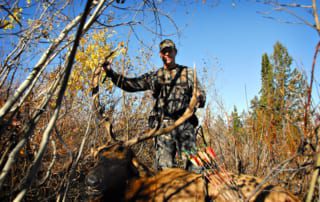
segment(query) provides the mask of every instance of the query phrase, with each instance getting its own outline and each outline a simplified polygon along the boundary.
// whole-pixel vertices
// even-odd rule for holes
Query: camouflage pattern
[[[187,151],[191,151],[196,149],[196,139],[195,128],[193,124],[189,122],[186,122],[181,125],[172,131],[168,134],[166,134],[156,137],[156,141],[155,143],[156,149],[155,170],[161,170],[167,168],[177,167],[175,159],[177,153],[181,159],[182,158],[184,164],[183,167],[188,170],[196,171],[195,167],[188,161],[185,155],[182,155],[182,152]],[[166,126],[172,124],[165,120],[163,126]]]
[[[156,101],[153,109],[150,115],[149,126],[152,128],[157,126],[162,127],[171,122],[172,123],[182,115],[188,106],[193,92],[194,77],[193,70],[184,66],[176,65],[175,68],[168,70],[161,68],[156,71],[148,73],[136,78],[130,78],[124,77],[111,70],[106,73],[112,80],[114,84],[126,91],[131,92],[151,90]],[[197,118],[194,114],[190,119],[169,134],[164,134],[157,138],[156,143],[157,154],[156,159],[157,168],[175,167],[175,163],[174,159],[177,151],[180,155],[183,150],[189,150],[195,147],[195,128],[199,122]],[[197,86],[200,93],[198,97],[199,107],[203,107],[205,102],[205,94],[198,81]],[[164,120],[160,125],[159,120]]]
[[[175,44],[172,40],[168,39],[163,40],[160,44],[160,51],[164,50],[166,48],[172,48],[176,50],[177,50]]]
[[[170,70],[165,70],[163,67],[156,71],[144,74],[140,77],[132,78],[123,77],[112,70],[108,70],[107,75],[112,79],[113,83],[122,89],[129,92],[135,92],[140,91],[151,90],[156,101],[153,111],[151,113],[152,116],[160,116],[167,117],[171,118],[175,120],[180,117],[188,106],[190,100],[192,96],[193,88],[193,69],[188,68],[180,65],[176,65],[176,67]],[[201,87],[200,83],[197,80],[198,91],[200,92],[200,96],[198,98],[199,103],[199,107],[203,107],[205,102],[205,93]]]
[[[170,117],[176,119],[181,116],[187,107],[192,96],[192,90],[193,82],[188,82],[188,71],[186,67],[182,66],[178,66],[178,67],[174,69],[170,72],[166,70],[162,69],[158,70],[155,83],[160,86],[156,92],[154,92],[154,97],[158,99],[157,104],[156,102],[155,109],[156,113],[161,113],[166,117]]]

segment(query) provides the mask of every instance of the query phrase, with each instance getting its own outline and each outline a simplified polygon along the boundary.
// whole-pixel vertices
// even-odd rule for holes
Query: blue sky
[[[247,105],[254,96],[258,94],[261,84],[260,79],[261,61],[261,57],[264,52],[270,55],[273,51],[273,46],[278,40],[288,49],[289,53],[294,59],[293,67],[297,67],[301,70],[306,72],[308,76],[311,70],[312,59],[314,54],[315,47],[319,38],[316,31],[305,25],[284,23],[279,21],[284,20],[293,22],[295,20],[284,12],[274,12],[272,15],[276,20],[267,19],[257,12],[271,11],[271,7],[264,6],[260,4],[250,2],[236,1],[234,5],[231,1],[222,1],[216,6],[210,6],[210,3],[205,4],[195,3],[182,7],[168,8],[168,12],[172,11],[171,15],[178,25],[182,30],[181,36],[168,36],[177,42],[178,51],[177,62],[185,65],[192,66],[195,62],[198,67],[203,65],[205,60],[208,71],[208,81],[213,81],[219,96],[222,99],[225,109],[230,112],[235,104],[239,111],[248,110]],[[307,19],[312,19],[311,15],[305,11],[296,10],[297,13]],[[214,99],[215,95],[212,91],[208,92],[209,98],[208,102],[214,105]],[[316,65],[316,69],[315,76],[317,80],[317,86],[319,91],[319,65]],[[161,67],[161,61],[155,53],[154,62]],[[172,30],[169,24],[167,26],[163,26],[164,32],[170,32],[165,29]],[[319,99],[319,94],[314,94],[314,98]],[[197,71],[202,71],[200,67]]]
[[[278,21],[297,21],[284,12],[272,12],[271,15],[275,20],[265,18],[257,12],[267,12],[272,11],[271,7],[256,3],[252,1],[228,0],[224,1],[212,0],[204,4],[199,0],[191,0],[183,5],[171,0],[154,0],[161,3],[161,9],[172,17],[181,32],[179,36],[175,35],[156,37],[142,28],[135,27],[136,33],[145,44],[153,47],[153,56],[150,61],[150,66],[154,65],[160,67],[162,63],[158,55],[158,45],[162,38],[171,38],[176,42],[178,50],[177,63],[189,66],[196,64],[198,73],[202,75],[204,65],[208,72],[204,83],[213,85],[208,91],[208,103],[217,108],[216,99],[221,100],[225,108],[229,113],[235,105],[240,112],[248,110],[247,106],[260,89],[260,69],[261,57],[263,53],[271,54],[275,43],[279,41],[286,47],[294,60],[293,67],[296,67],[310,75],[312,60],[316,44],[319,38],[315,30],[305,25],[282,23]],[[142,49],[132,33],[129,45],[129,56],[135,56]],[[317,100],[315,104],[319,104],[319,80],[320,70],[317,62],[315,76],[316,81],[313,98]],[[163,34],[172,34],[176,31],[168,20],[161,18]],[[129,27],[116,28],[118,41],[127,40]],[[119,23],[131,19],[132,15],[125,11],[115,10]],[[299,15],[312,22],[312,15],[303,9],[294,10]],[[154,24],[151,13],[145,15],[144,22],[152,28]],[[84,1],[80,1],[79,8],[65,13],[69,15],[83,11]],[[119,7],[127,7],[133,2],[127,1]],[[138,73],[144,70],[139,67],[134,67]],[[294,1],[308,4],[312,1]]]

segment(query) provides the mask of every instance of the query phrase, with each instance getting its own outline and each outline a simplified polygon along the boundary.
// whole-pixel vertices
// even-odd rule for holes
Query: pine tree
[[[275,150],[275,145],[279,144],[283,147],[291,151],[295,149],[299,136],[295,126],[302,121],[304,105],[307,92],[307,83],[302,73],[297,70],[299,69],[292,69],[292,58],[285,47],[278,41],[274,46],[274,50],[272,55],[263,54],[261,64],[261,84],[260,97],[255,97],[251,102],[251,111],[249,119],[252,121],[252,127],[259,132],[257,133],[262,139],[256,142],[263,141],[269,147],[270,157],[272,161],[280,150]]]
[[[272,63],[274,70],[274,86],[275,84],[274,100],[273,107],[274,105],[273,111],[275,116],[275,120],[278,125],[278,129],[280,130],[283,126],[283,117],[285,113],[286,105],[286,104],[288,100],[288,87],[290,79],[290,67],[292,62],[292,58],[289,54],[286,48],[279,42],[277,42],[274,46],[274,51],[272,57],[273,60]]]
[[[272,106],[272,99],[274,89],[273,86],[273,68],[270,62],[268,55],[265,52],[262,57],[261,70],[261,74],[262,86],[260,91],[261,95],[260,100],[260,107],[269,107],[271,104]]]
[[[236,106],[234,106],[234,109],[232,113],[231,112],[232,120],[232,126],[233,134],[235,135],[239,135],[239,133],[241,129],[242,126],[240,118],[238,114]]]
[[[290,79],[288,84],[287,95],[287,106],[290,119],[295,123],[300,123],[298,122],[303,121],[304,113],[304,106],[306,102],[307,94],[307,85],[308,87],[307,81],[301,72],[296,68],[290,73]]]

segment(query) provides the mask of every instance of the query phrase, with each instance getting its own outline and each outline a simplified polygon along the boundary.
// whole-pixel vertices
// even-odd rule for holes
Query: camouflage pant
[[[176,167],[175,156],[177,152],[181,158],[182,157],[184,164],[184,168],[191,171],[198,171],[185,157],[186,156],[181,154],[181,152],[194,150],[196,147],[196,140],[195,127],[191,123],[187,121],[172,131],[168,134],[159,135],[156,139],[156,157],[155,161],[156,169],[159,170],[166,168]],[[164,126],[171,125],[168,123],[164,123]]]

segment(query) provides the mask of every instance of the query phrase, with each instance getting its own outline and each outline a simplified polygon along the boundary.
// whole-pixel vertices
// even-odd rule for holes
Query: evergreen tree
[[[263,54],[261,64],[261,84],[260,97],[255,97],[251,101],[251,113],[247,120],[251,120],[251,126],[254,130],[253,133],[257,132],[256,135],[262,134],[262,141],[268,145],[271,158],[275,156],[278,151],[273,148],[277,144],[286,145],[293,148],[292,145],[296,143],[299,138],[296,132],[294,132],[296,129],[295,125],[302,121],[304,105],[307,92],[307,83],[303,75],[296,68],[292,70],[292,58],[285,47],[278,41],[274,46],[274,50],[272,55]]]
[[[272,56],[273,62],[272,64],[274,69],[274,86],[275,84],[274,100],[275,102],[273,103],[275,116],[276,118],[276,122],[279,124],[280,130],[286,104],[288,100],[288,86],[290,79],[290,68],[292,61],[292,59],[287,50],[280,42],[277,42],[274,46],[274,51]]]
[[[250,102],[250,109],[251,109],[253,113],[259,108],[259,104],[260,102],[258,96],[255,96]]]
[[[233,134],[235,135],[239,134],[240,130],[242,127],[241,121],[239,116],[237,110],[236,106],[234,106],[234,109],[232,113],[231,112],[232,120],[232,126]]]
[[[273,68],[270,62],[268,55],[265,52],[262,57],[261,70],[261,74],[262,86],[260,92],[261,95],[260,100],[260,107],[267,107],[271,105],[272,105],[272,100],[274,88],[273,87]]]
[[[304,113],[304,106],[306,102],[307,96],[307,92],[308,86],[307,81],[301,72],[296,68],[290,73],[290,79],[288,84],[287,95],[287,103],[289,116],[291,120],[292,121],[296,123],[303,121]]]

